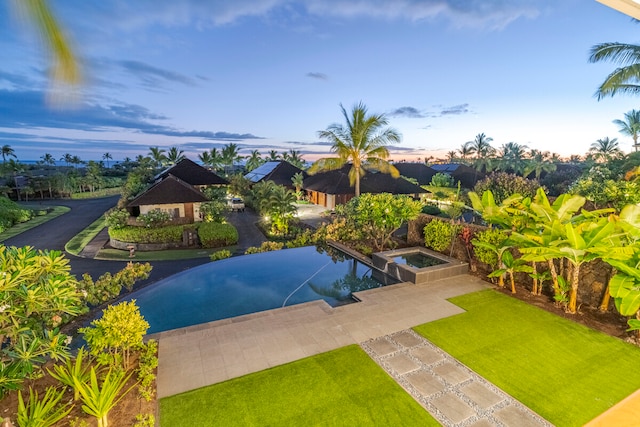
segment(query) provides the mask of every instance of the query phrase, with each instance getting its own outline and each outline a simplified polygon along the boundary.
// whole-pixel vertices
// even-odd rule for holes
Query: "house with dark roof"
[[[394,167],[399,171],[402,176],[409,178],[415,179],[419,185],[429,185],[431,182],[431,178],[437,173],[435,170],[423,163],[394,163]]]
[[[307,193],[309,199],[312,203],[332,209],[337,205],[347,203],[351,198],[355,197],[355,189],[350,183],[349,176],[350,164],[349,164],[340,169],[325,172],[312,175],[304,180],[303,190]],[[417,197],[422,193],[427,193],[425,190],[401,177],[395,178],[388,174],[375,171],[368,171],[360,180],[360,193],[380,193],[403,194]]]
[[[293,176],[298,173],[302,173],[305,179],[308,175],[306,172],[286,161],[269,161],[244,175],[245,178],[253,184],[259,183],[260,182],[271,181],[278,185],[284,186],[290,189],[294,189],[292,181]]]
[[[456,184],[459,181],[462,187],[472,189],[477,182],[485,178],[485,174],[469,166],[455,163],[451,163],[449,164],[434,164],[430,166],[434,171],[441,173],[445,173],[451,176]]]
[[[163,179],[157,182],[151,187],[126,204],[126,208],[133,217],[137,217],[155,210],[159,210],[170,214],[174,222],[181,223],[190,223],[201,221],[200,212],[200,204],[208,201],[207,197],[198,189],[192,185],[170,174]]]
[[[219,176],[213,172],[201,166],[189,159],[185,158],[174,165],[164,170],[154,177],[154,183],[163,180],[171,175],[190,185],[201,189],[210,186],[221,186],[230,184],[227,180]]]

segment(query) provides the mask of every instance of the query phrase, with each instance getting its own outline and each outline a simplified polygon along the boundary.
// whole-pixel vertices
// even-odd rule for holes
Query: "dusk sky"
[[[372,113],[386,113],[392,126],[403,135],[402,142],[391,147],[393,161],[443,155],[484,132],[497,148],[510,141],[564,155],[586,153],[591,143],[603,137],[618,138],[623,151],[631,152],[631,139],[620,134],[611,121],[640,106],[640,97],[620,96],[597,101],[593,92],[616,65],[587,63],[589,48],[603,42],[640,43],[640,23],[593,0],[331,0],[260,0],[204,1],[195,0],[75,1],[50,1],[82,64],[84,79],[76,101],[59,108],[45,102],[51,87],[48,77],[48,53],[31,24],[20,19],[10,1],[0,1],[0,145],[11,144],[19,160],[37,160],[46,152],[58,159],[67,152],[84,160],[100,160],[106,151],[116,160],[148,153],[150,146],[178,147],[194,160],[202,151],[234,142],[245,156],[255,148],[265,155],[270,150],[299,150],[308,161],[328,154],[330,145],[319,140],[316,133],[334,122],[343,123],[339,104],[349,109],[361,100]]]

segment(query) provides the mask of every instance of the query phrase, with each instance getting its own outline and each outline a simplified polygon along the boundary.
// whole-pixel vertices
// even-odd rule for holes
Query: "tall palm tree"
[[[65,162],[66,166],[68,166],[72,163],[73,157],[70,153],[65,153],[60,159],[60,160]]]
[[[162,149],[157,146],[155,147],[151,147],[150,146],[148,155],[149,155],[154,163],[156,168],[157,168],[161,167],[165,165],[167,161],[167,158],[165,154],[166,150]]]
[[[55,165],[55,160],[53,156],[49,153],[45,153],[42,157],[41,155],[42,162],[46,165]]]
[[[210,168],[211,160],[211,155],[209,151],[205,151],[202,153],[198,154],[198,158],[205,166],[209,166]]]
[[[620,149],[616,138],[611,139],[607,137],[600,139],[593,143],[592,142],[589,152],[593,154],[594,158],[598,161],[606,162],[614,158],[619,157],[622,153]]]
[[[471,146],[472,142],[470,141],[463,144],[462,145],[460,149],[458,149],[458,152],[462,161],[466,162],[469,157],[473,154],[473,150]]]
[[[266,161],[277,161],[281,160],[281,157],[277,150],[270,150],[266,159]]]
[[[108,152],[104,153],[102,156],[103,161],[104,160],[106,160],[107,164],[107,168],[109,168],[109,160],[111,160],[113,159],[112,155]]]
[[[3,163],[5,163],[7,159],[7,157],[11,157],[16,158],[15,151],[10,145],[6,144],[2,146],[1,150],[1,154],[3,159]]]
[[[617,42],[604,43],[593,46],[590,51],[589,62],[595,63],[605,61],[612,62],[620,66],[609,74],[605,80],[596,91],[595,95],[599,101],[606,96],[613,96],[618,93],[635,95],[640,93],[640,86],[638,83],[640,80],[640,46],[636,45]]]
[[[171,166],[176,164],[185,158],[184,153],[184,151],[179,149],[176,147],[171,147],[167,153],[166,158],[166,160],[167,164]]]
[[[305,163],[300,152],[296,150],[292,149],[289,149],[288,152],[284,152],[282,156],[283,159],[293,165],[301,169],[304,167],[304,163]]]
[[[634,150],[637,152],[640,145],[638,142],[638,137],[640,133],[640,111],[634,109],[624,114],[625,121],[619,119],[613,120],[613,123],[617,125],[621,134],[632,137]]]
[[[249,156],[246,157],[245,167],[247,171],[251,171],[255,169],[260,166],[263,162],[263,160],[259,151],[257,150],[252,150]]]
[[[532,173],[534,173],[535,179],[539,180],[542,172],[550,173],[556,170],[557,166],[551,159],[549,152],[543,152],[539,150],[535,149],[531,149],[529,153],[528,160],[523,172],[523,176],[528,177]]]
[[[335,123],[329,126],[326,130],[317,132],[320,138],[332,142],[331,150],[337,154],[338,158],[322,158],[313,163],[309,170],[309,174],[324,170],[333,170],[338,169],[348,162],[352,165],[349,174],[350,183],[355,187],[355,195],[360,196],[360,179],[365,173],[365,165],[385,173],[389,173],[394,177],[399,177],[399,172],[394,166],[387,162],[389,155],[387,145],[401,141],[401,135],[395,129],[386,127],[389,121],[384,114],[375,114],[369,115],[366,106],[361,102],[353,107],[350,116],[341,103],[340,106],[346,125]]]
[[[512,142],[508,142],[502,146],[499,152],[500,160],[500,168],[505,171],[511,171],[517,174],[519,173],[523,173],[526,165],[525,156],[526,158],[526,151],[527,146]]]
[[[237,144],[233,143],[229,143],[224,146],[221,151],[222,163],[225,168],[225,172],[227,175],[229,171],[228,167],[232,169],[236,162],[241,159],[239,152],[239,148]]]
[[[492,157],[495,152],[495,148],[491,146],[492,138],[487,136],[483,133],[481,133],[476,135],[473,141],[469,141],[466,143],[471,154],[476,154],[473,163],[476,172],[484,170],[487,171],[491,169],[493,164],[491,156]]]

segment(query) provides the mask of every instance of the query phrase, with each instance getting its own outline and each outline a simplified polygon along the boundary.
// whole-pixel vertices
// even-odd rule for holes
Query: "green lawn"
[[[208,258],[214,252],[224,249],[229,249],[233,253],[234,247],[228,247],[224,248],[208,248],[186,249],[171,249],[160,251],[136,251],[133,261],[152,261],[175,260],[201,258]],[[95,259],[108,260],[125,260],[130,261],[129,255],[129,251],[114,249],[101,249]]]
[[[440,426],[435,420],[357,346],[353,345],[249,375],[160,400],[160,423],[162,427],[197,426],[302,426],[307,425],[344,426]]]
[[[487,290],[454,298],[449,300],[469,312],[419,326],[415,330],[490,381],[557,426],[579,426],[589,421],[640,387],[640,348],[559,317],[493,290]]]
[[[99,218],[75,236],[65,245],[65,250],[70,253],[74,255],[78,255],[87,244],[90,243],[93,238],[100,233],[100,232],[106,225],[106,219],[102,216]]]

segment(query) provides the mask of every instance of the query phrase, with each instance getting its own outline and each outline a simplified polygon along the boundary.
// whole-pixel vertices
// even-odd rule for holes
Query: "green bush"
[[[448,174],[439,172],[434,175],[431,180],[430,185],[434,187],[452,187],[454,186],[454,182],[453,177],[452,177]]]
[[[198,236],[203,247],[212,248],[233,245],[237,243],[238,239],[238,234],[237,230],[233,225],[229,224],[213,223],[202,223],[198,228]]]
[[[155,209],[145,214],[139,215],[138,219],[144,223],[146,228],[156,228],[161,226],[168,222],[172,219],[171,215],[167,212]]]
[[[487,190],[491,190],[494,196],[495,203],[499,204],[508,197],[514,194],[519,194],[525,197],[533,197],[540,186],[538,180],[524,178],[516,175],[501,172],[499,173],[493,173],[477,183],[474,187],[473,191],[477,194],[482,194]]]
[[[245,255],[250,254],[260,253],[279,250],[283,249],[285,243],[269,241],[267,241],[262,243],[260,247],[250,247],[245,251]]]
[[[127,225],[127,221],[129,217],[129,212],[125,209],[113,209],[105,213],[106,222],[108,227],[114,229],[121,229]]]
[[[495,268],[498,264],[498,257],[495,251],[492,251],[491,249],[476,245],[476,242],[481,242],[488,243],[497,247],[500,247],[502,243],[508,237],[506,233],[500,230],[491,228],[481,232],[476,233],[475,238],[471,240],[474,246],[474,252],[477,260]]]
[[[458,233],[461,227],[452,223],[434,219],[424,227],[425,246],[436,251],[443,251],[450,246],[454,238]]]
[[[215,252],[210,255],[210,260],[215,261],[220,260],[228,258],[232,256],[232,253],[228,250],[224,249],[226,250],[220,250]]]
[[[0,197],[0,232],[2,232],[16,224],[28,221],[34,216],[34,212],[31,210],[22,208],[16,203],[5,197]]]
[[[422,209],[421,213],[436,216],[440,214],[441,210],[436,206],[432,205],[424,205]]]
[[[157,228],[148,228],[144,227],[128,226],[118,229],[109,229],[109,236],[115,239],[124,242],[147,243],[178,243],[182,242],[183,226],[179,225],[174,225]]]

